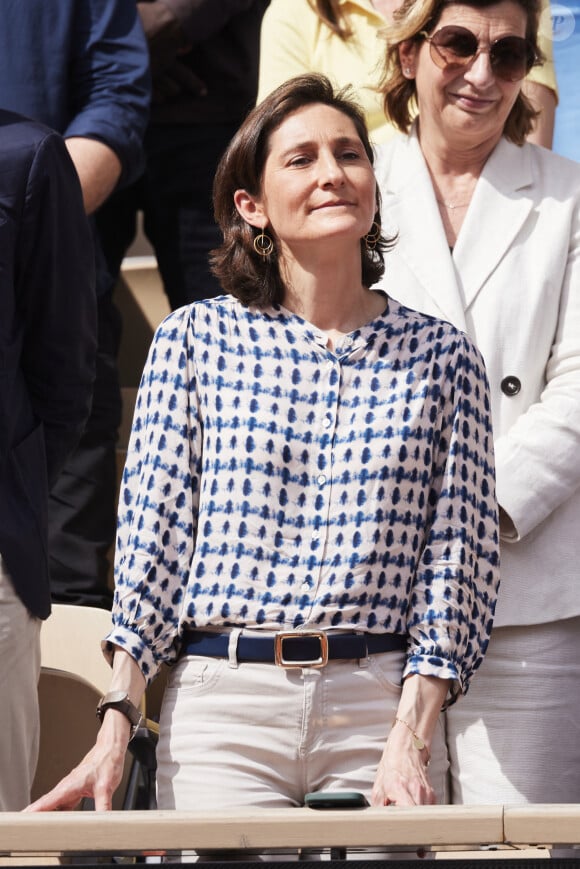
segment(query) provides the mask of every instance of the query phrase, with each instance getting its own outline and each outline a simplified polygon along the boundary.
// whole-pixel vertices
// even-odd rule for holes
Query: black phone
[[[370,805],[367,799],[363,793],[354,791],[333,792],[323,791],[306,793],[304,800],[304,806],[315,809],[348,809],[368,807]]]

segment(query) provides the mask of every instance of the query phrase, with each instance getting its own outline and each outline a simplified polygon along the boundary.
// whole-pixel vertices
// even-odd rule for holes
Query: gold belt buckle
[[[296,631],[292,632],[280,632],[275,635],[274,639],[275,665],[288,669],[300,669],[306,667],[323,668],[328,662],[328,638],[325,631]],[[316,659],[296,661],[293,660],[289,661],[284,658],[283,649],[284,640],[297,638],[315,638],[319,640],[320,648],[320,656]]]

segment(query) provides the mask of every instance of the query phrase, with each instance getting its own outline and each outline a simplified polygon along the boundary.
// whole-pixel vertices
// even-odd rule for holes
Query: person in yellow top
[[[385,55],[385,44],[381,32],[398,4],[398,0],[272,0],[262,20],[258,103],[279,85],[291,77],[307,72],[320,72],[326,75],[338,86],[352,85],[359,103],[364,111],[373,144],[381,144],[393,136],[396,130],[385,118],[381,96],[376,89],[380,79]],[[551,148],[557,93],[549,27],[541,27],[539,45],[547,59],[543,65],[532,69],[525,84],[525,91],[541,114],[530,140]],[[544,11],[542,18],[549,22],[549,0],[541,0]]]

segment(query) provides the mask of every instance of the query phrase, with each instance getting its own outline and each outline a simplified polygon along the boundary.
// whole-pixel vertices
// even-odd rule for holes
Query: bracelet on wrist
[[[425,742],[405,720],[395,716],[393,724],[398,723],[402,724],[409,730],[413,737],[412,742],[413,746],[420,752],[426,752],[426,759],[424,763],[425,767],[429,766],[431,758],[430,752]]]

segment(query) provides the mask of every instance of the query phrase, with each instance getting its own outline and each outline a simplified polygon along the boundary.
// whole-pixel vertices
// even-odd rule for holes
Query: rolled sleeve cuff
[[[89,129],[81,122],[71,124],[64,134],[65,138],[79,137],[99,141],[113,150],[121,162],[121,173],[117,187],[123,187],[133,182],[143,173],[145,166],[145,158],[140,135],[135,133],[133,129],[126,128],[114,123],[114,114],[109,121],[102,121],[97,124],[92,123]]]
[[[433,653],[415,653],[408,656],[403,673],[403,679],[410,675],[419,675],[438,678],[447,680],[449,684],[446,698],[442,708],[447,708],[455,702],[467,689],[464,678],[454,663],[445,658]]]
[[[112,666],[114,654],[117,648],[121,648],[134,659],[141,671],[148,685],[155,677],[160,667],[160,663],[156,659],[152,650],[137,633],[127,628],[115,627],[102,642],[101,647],[106,660]]]

